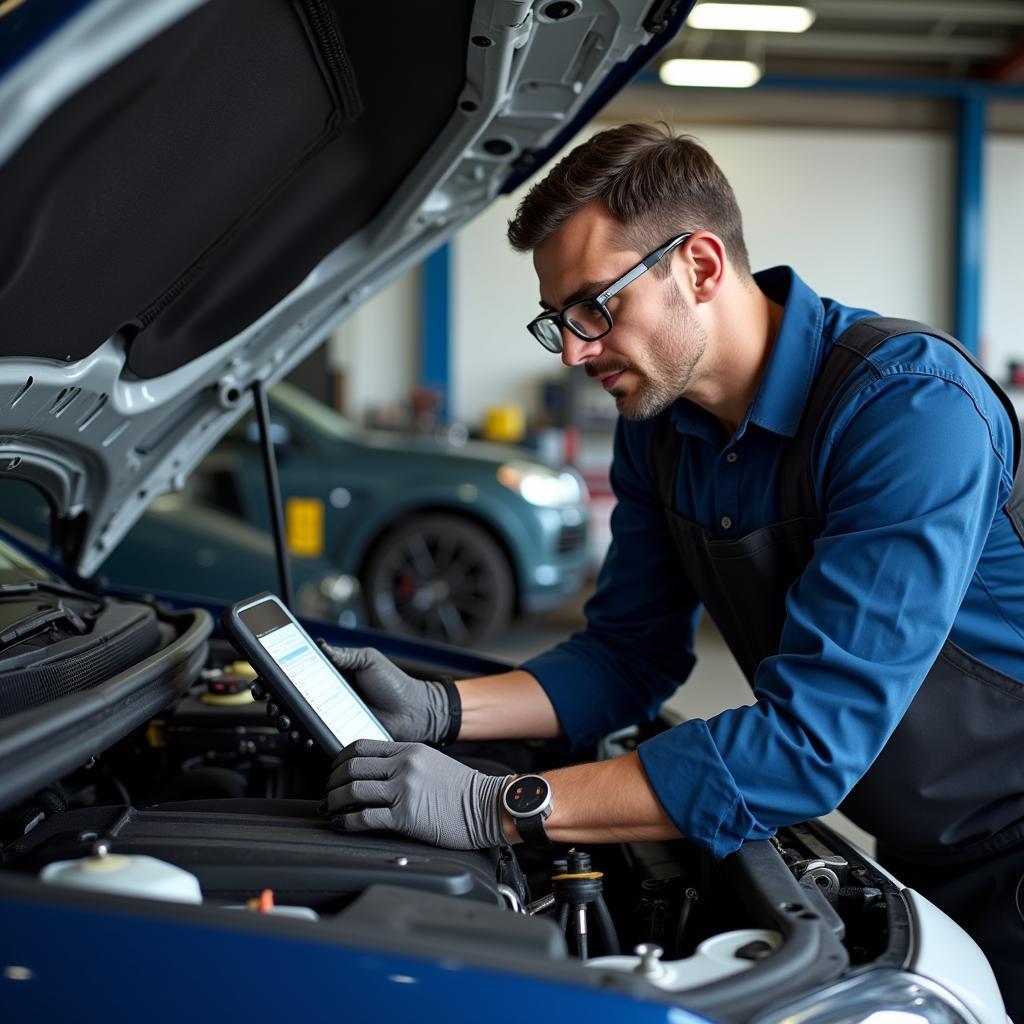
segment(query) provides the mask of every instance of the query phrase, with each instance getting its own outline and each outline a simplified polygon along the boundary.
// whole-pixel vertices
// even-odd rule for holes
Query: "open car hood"
[[[0,242],[0,470],[40,485],[53,503],[56,545],[68,566],[89,576],[155,497],[175,488],[249,406],[253,382],[274,383],[311,352],[362,301],[444,242],[459,226],[543,165],[675,33],[692,4],[682,0],[452,0],[445,3],[354,4],[340,0],[103,0],[56,4],[28,0],[0,16],[0,191],[5,223]]]

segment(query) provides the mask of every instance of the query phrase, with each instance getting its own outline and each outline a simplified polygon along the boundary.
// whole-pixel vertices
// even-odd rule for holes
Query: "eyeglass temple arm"
[[[600,305],[604,303],[647,271],[666,255],[669,251],[679,245],[692,235],[692,232],[687,232],[648,255],[645,259],[611,287],[595,298]]]
[[[595,300],[598,304],[603,305],[608,299],[612,297],[648,270],[649,266],[646,262],[642,262],[621,278],[612,286],[597,296]]]

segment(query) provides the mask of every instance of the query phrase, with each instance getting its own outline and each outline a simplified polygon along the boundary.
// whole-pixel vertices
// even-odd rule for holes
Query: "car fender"
[[[443,512],[462,517],[483,527],[498,543],[508,559],[516,585],[517,600],[530,573],[531,564],[526,552],[537,549],[541,532],[540,519],[525,501],[523,515],[516,514],[515,503],[507,501],[504,495],[492,496],[476,485],[467,485],[467,500],[452,503],[450,487],[440,488],[426,482],[420,485],[413,485],[387,496],[388,500],[377,497],[366,505],[358,522],[326,539],[332,562],[345,571],[360,575],[375,543],[390,529],[406,518],[418,514]]]

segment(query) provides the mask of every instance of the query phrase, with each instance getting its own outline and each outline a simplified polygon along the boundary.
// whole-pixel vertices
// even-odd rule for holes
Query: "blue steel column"
[[[957,140],[957,204],[955,286],[956,317],[955,334],[972,353],[979,354],[982,268],[983,193],[983,158],[986,112],[986,99],[981,91],[968,91],[959,101],[959,114]]]
[[[436,392],[440,395],[439,418],[445,422],[450,416],[451,266],[450,245],[446,244],[428,257],[422,267],[421,385]]]

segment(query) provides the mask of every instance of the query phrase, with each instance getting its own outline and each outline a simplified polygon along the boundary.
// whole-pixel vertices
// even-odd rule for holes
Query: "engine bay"
[[[249,911],[245,921],[273,928],[328,928],[334,938],[431,957],[451,956],[671,1001],[729,1020],[743,1020],[764,1003],[846,976],[867,964],[901,966],[908,954],[909,918],[898,888],[858,852],[817,822],[787,828],[770,842],[752,843],[720,862],[686,841],[598,844],[585,849],[448,851],[387,834],[340,834],[318,810],[328,769],[327,757],[296,734],[281,730],[249,691],[254,675],[225,640],[210,639],[201,667],[166,708],[139,721],[115,742],[8,809],[0,818],[3,858],[0,889],[61,895],[83,889],[89,900],[160,900],[196,904],[193,912]],[[446,751],[481,770],[496,773],[541,771],[570,763],[556,745],[539,742],[457,743]],[[623,753],[666,724],[657,722],[616,735],[573,760],[608,757]],[[424,666],[396,658],[413,675]]]

